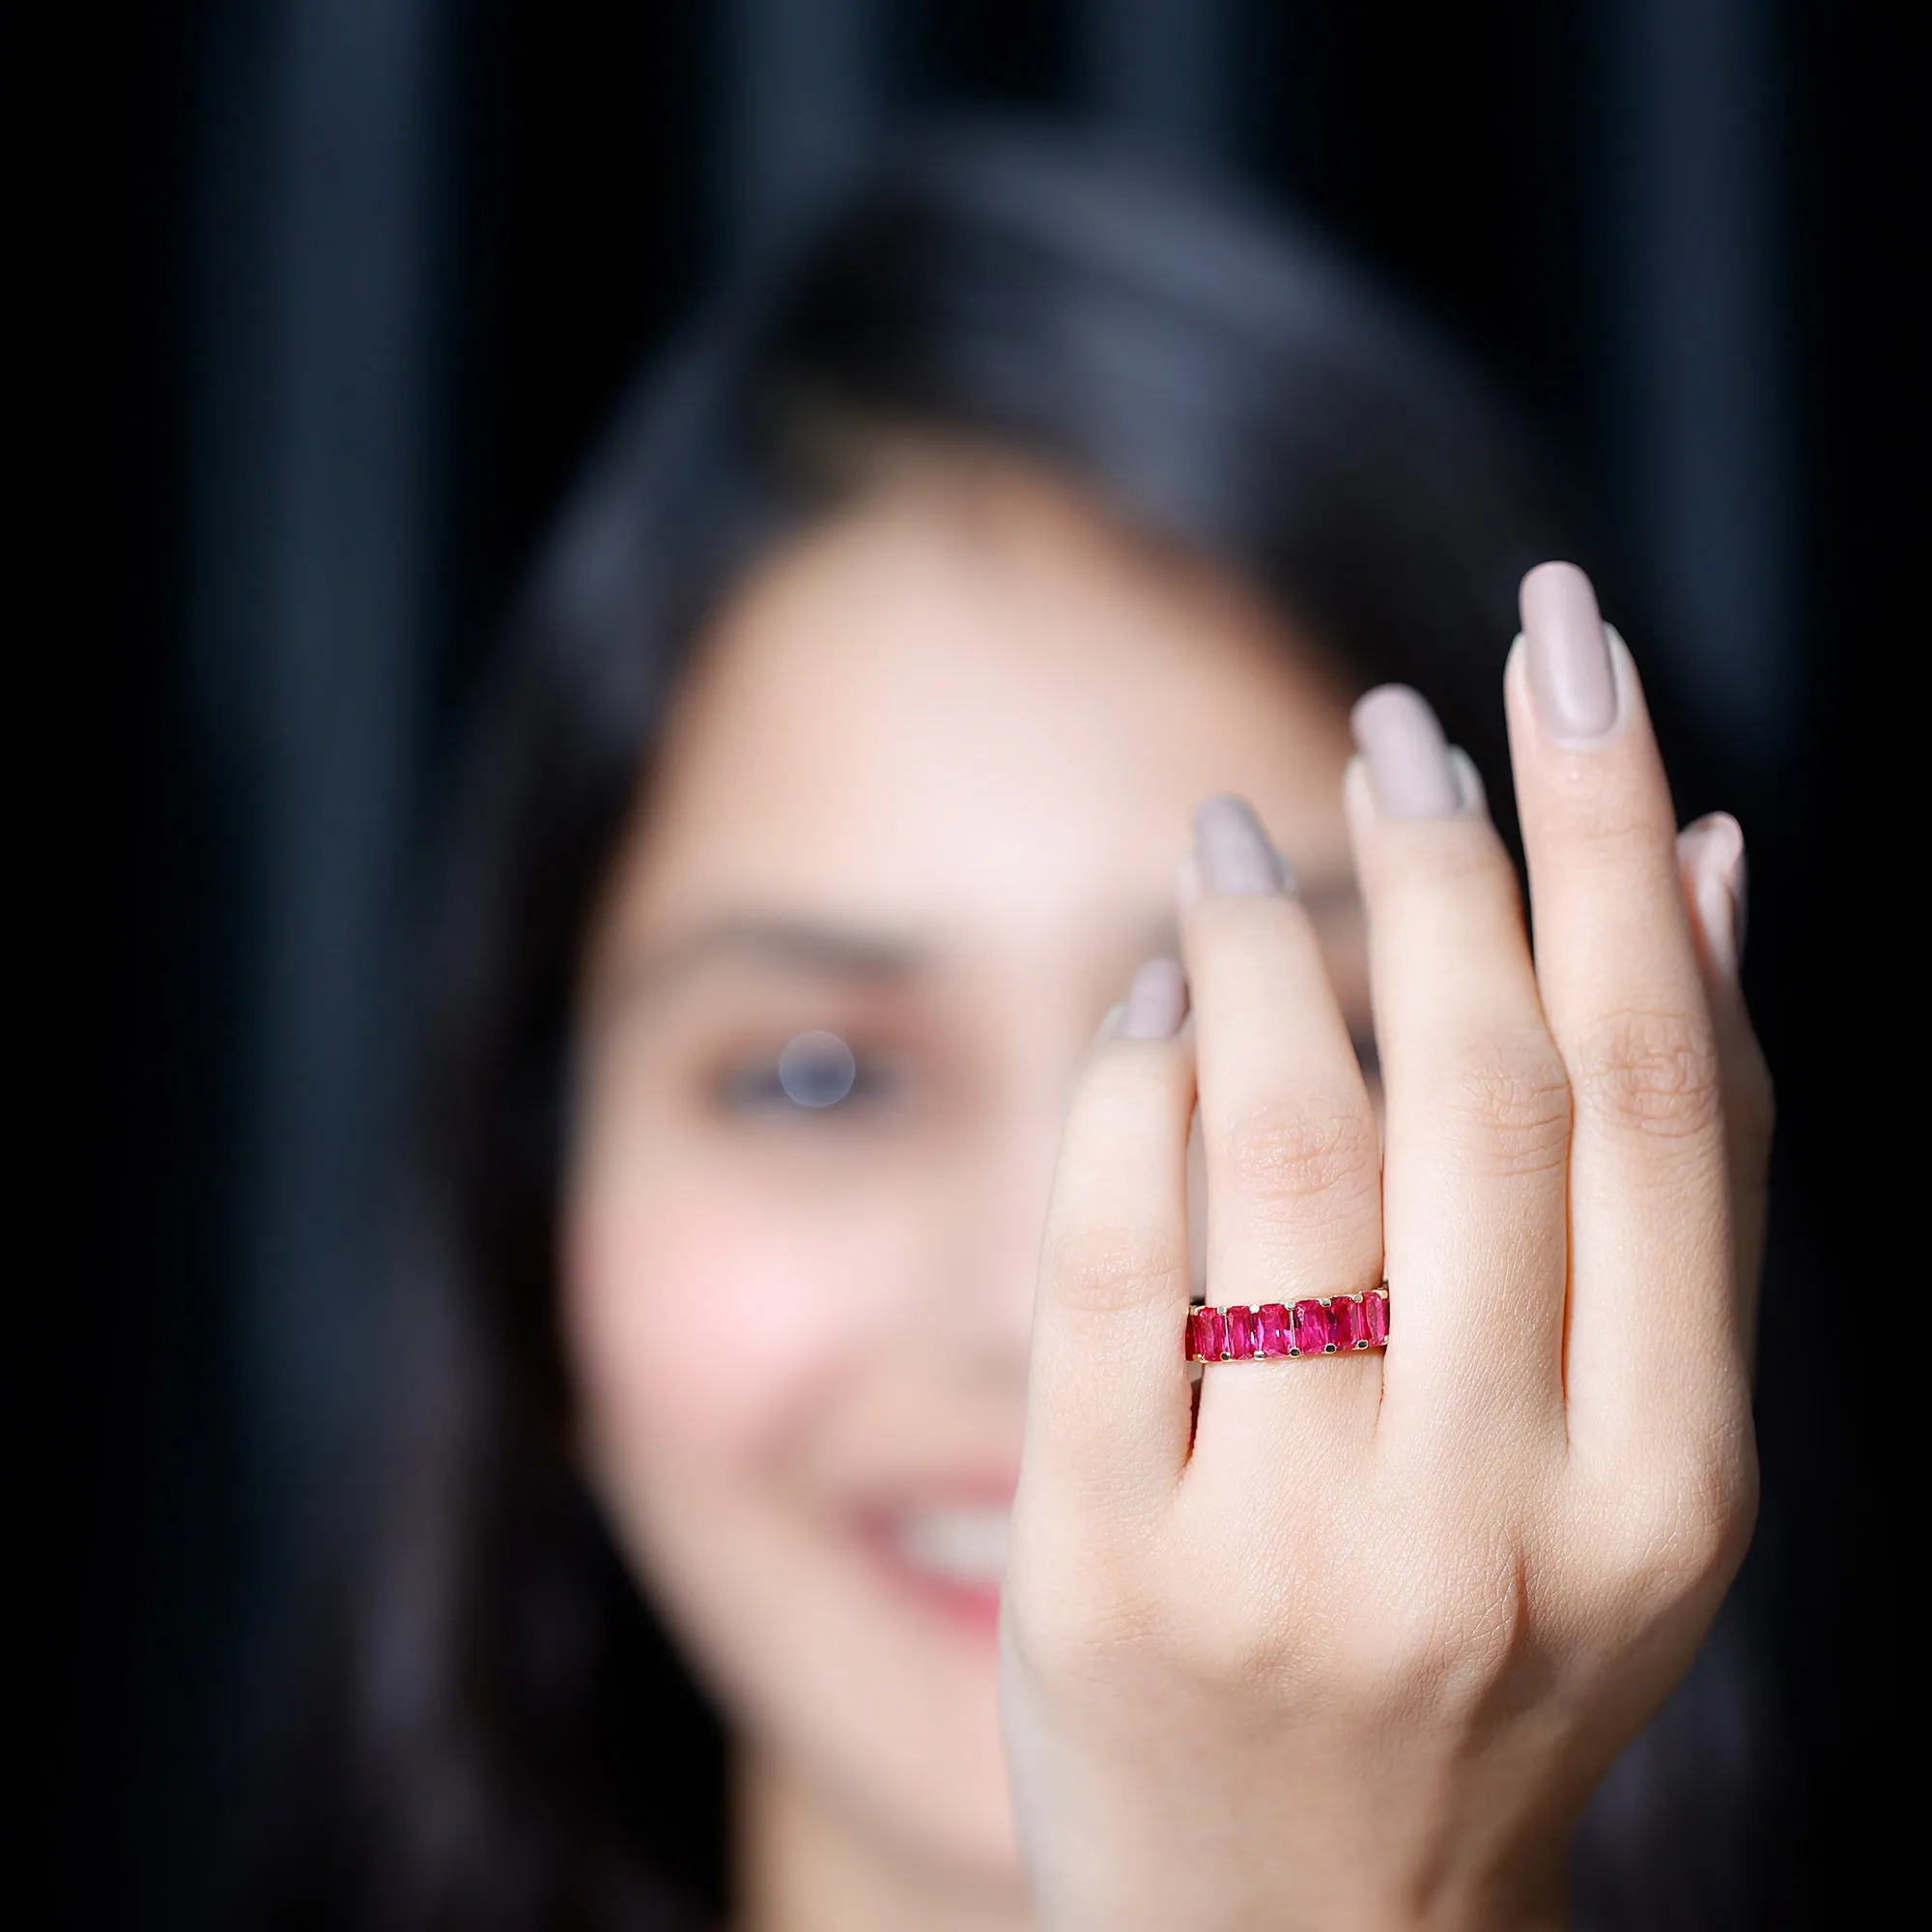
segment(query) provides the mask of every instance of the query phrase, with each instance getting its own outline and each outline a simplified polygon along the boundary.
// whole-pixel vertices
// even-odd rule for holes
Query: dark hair
[[[411,1224],[399,1422],[367,1564],[355,1574],[282,1813],[289,1823],[270,1920],[374,1932],[650,1926],[721,1906],[724,1883],[724,1742],[626,1573],[574,1472],[552,1272],[574,982],[591,907],[650,765],[655,730],[696,636],[749,563],[860,487],[850,451],[910,439],[998,447],[1050,466],[1136,527],[1228,566],[1317,639],[1357,688],[1395,677],[1425,689],[1508,809],[1497,682],[1522,570],[1559,553],[1547,485],[1468,376],[1307,234],[1135,162],[1026,135],[954,132],[895,156],[780,265],[720,305],[632,394],[572,499],[519,608],[482,725],[434,980],[422,1156]],[[1703,1898],[1675,1909],[1626,1856],[1631,1923],[1709,1923]],[[1640,1848],[1652,1827],[1648,1774],[1616,1781],[1615,1843]],[[1710,1865],[1709,1803],[1682,1864]]]

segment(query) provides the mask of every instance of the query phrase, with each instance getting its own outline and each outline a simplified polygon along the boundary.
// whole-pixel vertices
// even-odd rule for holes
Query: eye
[[[856,1059],[845,1041],[830,1032],[816,1031],[795,1037],[780,1054],[775,1069],[778,1082],[784,1094],[803,1108],[819,1109],[838,1104],[853,1091],[859,1073]]]
[[[902,1083],[892,1064],[860,1060],[845,1040],[831,1032],[816,1031],[801,1034],[788,1042],[775,1060],[763,1059],[727,1069],[723,1082],[723,1097],[732,1112],[786,1116],[825,1113],[891,1099]]]

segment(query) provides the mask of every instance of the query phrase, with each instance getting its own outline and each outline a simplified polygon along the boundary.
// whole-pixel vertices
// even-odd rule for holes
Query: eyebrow
[[[721,962],[735,961],[876,984],[903,982],[933,963],[931,950],[906,938],[795,916],[735,912],[710,919],[667,947],[627,959],[593,997],[594,1025],[640,998],[656,998],[699,969]],[[1353,880],[1338,875],[1299,881],[1296,895],[1316,922],[1360,906]],[[1171,917],[1151,927],[1143,945],[1148,955],[1179,953],[1179,930]]]
[[[819,976],[876,982],[904,980],[929,962],[928,951],[907,940],[801,918],[731,912],[708,921],[665,949],[625,960],[593,1000],[600,1018],[641,997],[655,997],[702,967],[728,960],[805,971]]]

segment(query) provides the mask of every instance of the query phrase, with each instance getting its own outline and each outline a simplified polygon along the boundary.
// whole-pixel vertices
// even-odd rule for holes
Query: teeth
[[[900,1520],[895,1537],[898,1553],[907,1563],[956,1584],[997,1586],[1003,1577],[1009,1540],[1010,1513],[1007,1507],[958,1507],[930,1510]]]

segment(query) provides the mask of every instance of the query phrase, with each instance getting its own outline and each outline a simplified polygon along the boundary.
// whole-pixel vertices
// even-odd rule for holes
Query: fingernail
[[[1234,796],[1221,796],[1204,803],[1194,813],[1195,856],[1201,886],[1207,893],[1227,895],[1258,895],[1285,892],[1292,886],[1288,869],[1246,802]]]
[[[1557,740],[1582,745],[1603,738],[1617,722],[1618,701],[1610,648],[1592,584],[1580,568],[1565,562],[1548,562],[1532,569],[1521,582],[1519,606],[1527,645],[1527,672],[1537,710],[1545,728]]]
[[[1733,815],[1716,811],[1696,821],[1679,835],[1679,847],[1691,876],[1691,899],[1707,949],[1719,968],[1733,980],[1739,971],[1745,943],[1747,887],[1747,865],[1743,830]]]
[[[1443,732],[1434,711],[1418,693],[1406,686],[1390,685],[1374,690],[1358,701],[1350,715],[1354,740],[1365,760],[1377,809],[1383,817],[1424,819],[1459,815],[1465,809],[1463,788]]]
[[[1182,966],[1173,958],[1155,958],[1143,963],[1132,977],[1117,1030],[1117,1037],[1143,1040],[1169,1039],[1177,1034],[1187,1012],[1187,989]]]
[[[1487,814],[1487,791],[1479,770],[1467,753],[1459,747],[1451,747],[1450,757],[1460,791],[1462,808],[1466,813]]]

